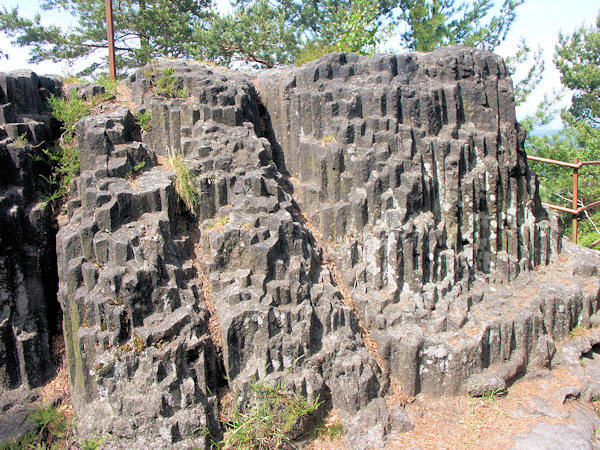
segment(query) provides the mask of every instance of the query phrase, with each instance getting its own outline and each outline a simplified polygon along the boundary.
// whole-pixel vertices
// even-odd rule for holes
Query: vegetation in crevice
[[[270,386],[259,382],[255,382],[250,385],[250,390],[253,400],[246,407],[239,407],[234,410],[230,422],[226,424],[228,429],[222,442],[215,443],[216,447],[243,449],[284,448],[296,439],[302,437],[307,423],[311,423],[317,414],[321,403],[318,398],[312,401],[308,400],[303,396],[287,392],[283,386]]]
[[[174,151],[169,153],[169,162],[175,171],[176,175],[174,184],[176,192],[188,211],[193,215],[197,215],[199,202],[199,196],[195,177],[187,166],[184,158],[182,154],[176,154]]]
[[[42,150],[51,167],[51,172],[49,176],[42,176],[48,185],[45,203],[58,200],[66,196],[74,179],[79,175],[79,151],[77,146],[76,125],[79,120],[90,114],[95,106],[112,98],[116,95],[118,81],[103,77],[94,80],[105,87],[105,93],[96,95],[89,100],[80,99],[74,89],[67,94],[62,96],[51,95],[47,102],[53,117],[61,123],[62,133],[57,143],[49,148]]]

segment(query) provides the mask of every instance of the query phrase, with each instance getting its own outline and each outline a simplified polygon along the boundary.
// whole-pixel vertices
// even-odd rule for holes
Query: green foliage
[[[509,394],[508,393],[507,389],[503,388],[500,388],[495,390],[486,392],[481,396],[481,398],[486,400],[493,401],[497,400],[498,398],[505,397]]]
[[[59,410],[55,405],[49,404],[51,405],[43,406],[33,411],[31,418],[37,426],[40,434],[47,432],[56,437],[61,438],[65,436],[70,427],[70,425],[63,412]]]
[[[190,171],[185,162],[182,154],[176,155],[174,153],[169,155],[169,160],[176,173],[175,186],[175,190],[181,200],[192,215],[196,215],[199,202],[199,197],[195,178]]]
[[[100,449],[105,439],[103,438],[88,438],[80,443],[80,450],[96,450]]]
[[[53,117],[62,122],[65,133],[74,134],[76,125],[79,120],[87,115],[91,112],[92,106],[90,103],[78,98],[74,90],[70,94],[64,97],[57,97],[52,94],[48,100],[48,105],[52,111]]]
[[[73,91],[68,97],[56,97],[52,95],[48,100],[48,104],[52,111],[53,117],[62,122],[63,132],[58,145],[52,148],[43,150],[52,168],[52,172],[49,177],[43,177],[48,184],[47,202],[56,200],[66,195],[72,182],[79,173],[79,152],[75,132],[77,122],[91,112],[92,103],[79,99]]]
[[[178,79],[174,75],[173,69],[169,68],[164,68],[159,77],[155,81],[155,90],[157,94],[165,97],[172,98],[177,98],[186,97],[189,95],[185,89],[179,87]]]
[[[126,174],[125,178],[129,181],[133,181],[134,176],[144,167],[145,167],[146,161],[142,161],[136,164],[135,164],[133,168],[130,172]]]
[[[18,146],[24,146],[28,144],[28,140],[27,133],[22,133],[18,138],[13,141],[13,145],[14,144]]]
[[[476,0],[472,2],[464,1],[458,4],[455,0],[399,0],[398,5],[401,11],[400,16],[400,22],[407,25],[407,31],[401,34],[401,43],[405,48],[420,51],[431,51],[442,46],[463,43],[468,46],[492,50],[503,41],[516,17],[516,9],[525,0],[504,0],[500,9],[499,14],[488,17],[491,10],[495,5],[495,0]]]
[[[194,30],[204,30],[211,18],[216,17],[209,0],[180,0],[175,2],[168,0],[122,0],[113,5],[113,13],[117,68],[121,70],[145,65],[157,57],[193,57],[197,47],[194,38]],[[66,29],[55,25],[46,26],[41,24],[41,16],[38,12],[32,20],[22,16],[18,8],[10,9],[4,8],[0,13],[0,28],[12,41],[16,46],[29,47],[31,63],[38,63],[44,61],[73,61],[93,55],[97,52],[104,57],[107,47],[105,17],[105,4],[103,0],[44,0],[40,5],[43,10],[57,10],[74,19],[75,25]],[[84,73],[90,74],[101,66],[97,63],[93,63],[85,69]],[[106,58],[102,66],[106,67],[107,63]]]
[[[149,111],[140,111],[137,115],[136,114],[135,123],[140,126],[140,128],[144,131],[149,131],[151,128],[151,112]]]
[[[367,55],[375,52],[376,46],[391,34],[392,24],[384,26],[383,21],[380,15],[380,7],[378,1],[368,0],[356,0],[351,6],[350,11],[344,17],[342,21],[341,28],[342,33],[338,40],[337,45],[341,51],[344,51]]]
[[[48,105],[52,112],[53,117],[62,123],[63,132],[56,147],[42,150],[53,169],[49,177],[43,177],[49,186],[46,202],[57,200],[66,195],[72,182],[79,174],[79,153],[75,131],[77,122],[85,116],[90,114],[94,106],[111,98],[116,94],[118,83],[105,77],[95,81],[104,85],[106,93],[95,96],[89,101],[79,99],[74,91],[63,97],[49,96]]]
[[[325,437],[331,439],[335,439],[341,436],[344,432],[344,427],[343,423],[339,422],[333,423],[329,425],[323,422],[319,426],[315,428],[313,435],[315,437]]]
[[[565,86],[575,91],[570,109],[561,113],[564,129],[552,136],[537,137],[531,136],[527,138],[526,147],[528,153],[547,158],[571,162],[577,157],[579,161],[600,160],[600,70],[597,63],[600,59],[600,14],[594,27],[577,29],[572,35],[560,35],[554,60],[561,74],[561,80]],[[540,179],[540,194],[543,201],[571,207],[573,199],[573,180],[572,169],[531,161],[532,168],[537,172]],[[579,171],[579,188],[578,192],[579,206],[586,205],[600,200],[600,166],[584,166]],[[579,216],[578,231],[578,243],[582,245],[590,245],[600,237],[600,208],[584,212]],[[546,98],[535,116],[525,121],[525,126],[529,130],[535,125],[548,123],[552,117],[553,100]],[[571,235],[571,214],[560,213],[565,234]]]
[[[295,63],[297,66],[301,66],[307,63],[317,59],[327,54],[332,53],[339,51],[339,48],[335,45],[322,45],[312,42],[308,42],[304,47],[298,54],[296,57]]]
[[[234,10],[231,14],[215,19],[207,33],[201,31],[197,37],[198,45],[203,46],[203,57],[209,60],[224,64],[228,64],[232,61],[241,59],[265,67],[272,67],[277,64],[285,64],[293,62],[300,48],[300,37],[302,30],[292,24],[293,9],[287,8],[285,4],[266,0],[258,0],[251,2],[239,0],[234,3]]]
[[[525,0],[504,0],[498,14],[492,15],[494,0],[457,1],[457,0],[314,0],[307,2],[296,0],[234,0],[232,12],[222,16],[212,11],[210,0],[184,0],[177,2],[165,0],[122,0],[114,10],[115,39],[117,44],[117,65],[121,69],[146,65],[157,57],[186,57],[228,64],[238,59],[263,67],[308,61],[307,55],[332,45],[341,50],[365,54],[371,54],[394,26],[400,26],[404,30],[400,35],[400,43],[409,50],[429,51],[441,46],[458,43],[492,49],[504,39],[515,18],[515,9]],[[106,48],[103,0],[45,0],[41,5],[44,10],[62,10],[73,16],[78,25],[70,29],[42,25],[39,14],[33,19],[24,18],[17,8],[0,12],[0,24],[4,33],[13,39],[13,44],[30,47],[31,61],[74,61]],[[99,68],[99,64],[92,64],[84,72],[88,74]]]
[[[525,77],[516,83],[514,89],[514,95],[515,105],[518,106],[526,101],[529,96],[542,80],[542,76],[545,69],[545,64],[542,55],[542,51],[540,47],[532,54],[532,61]],[[509,72],[513,77],[517,68],[529,63],[530,56],[532,51],[523,37],[519,44],[516,54],[505,59]]]
[[[9,441],[0,442],[0,450],[12,450],[33,449],[39,447],[39,439],[38,434],[34,431],[27,431],[19,437]]]
[[[117,93],[119,83],[119,79],[112,79],[106,74],[104,73],[99,76],[94,78],[93,81],[98,84],[102,85],[105,89],[105,94],[96,97],[100,97],[104,100],[114,97]]]
[[[229,425],[230,429],[222,443],[225,448],[245,449],[280,448],[291,442],[289,435],[299,421],[304,420],[316,413],[320,405],[318,399],[311,402],[303,397],[289,393],[279,386],[270,386],[259,383],[253,383],[250,387],[255,395],[255,402],[242,410],[236,409],[233,419]]]
[[[600,13],[596,19],[595,27],[577,29],[572,35],[560,34],[554,61],[561,74],[561,81],[566,87],[575,91],[569,112],[575,120],[580,120],[592,127],[600,127]]]

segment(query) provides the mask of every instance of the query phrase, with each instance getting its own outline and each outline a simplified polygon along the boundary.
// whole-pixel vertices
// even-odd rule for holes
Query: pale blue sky
[[[531,48],[542,47],[546,64],[546,71],[543,82],[527,103],[518,109],[519,118],[534,111],[536,106],[543,97],[545,92],[551,93],[554,88],[560,87],[560,79],[559,74],[553,64],[552,59],[559,32],[569,33],[582,25],[591,26],[600,11],[600,0],[526,0],[525,4],[519,7],[517,11],[517,18],[509,34],[507,41],[496,50],[502,56],[513,54],[519,41],[520,37],[525,37]],[[22,68],[30,68],[40,73],[55,73],[61,75],[68,74],[77,70],[77,66],[73,69],[64,64],[43,63],[38,65],[27,64],[27,53],[26,49],[12,47],[8,39],[0,33],[0,48],[10,55],[10,59],[0,61],[0,71],[4,71]],[[12,8],[18,4],[22,13],[32,16],[39,8],[39,2],[32,0],[0,0],[0,7]],[[42,16],[43,23],[59,23],[64,24],[68,17],[65,13],[49,12],[43,11]],[[218,0],[218,4],[227,4],[228,0]],[[562,104],[569,104],[568,94]]]

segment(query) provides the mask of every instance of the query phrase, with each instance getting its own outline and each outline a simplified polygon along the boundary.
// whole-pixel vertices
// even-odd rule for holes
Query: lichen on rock
[[[489,52],[453,46],[428,54],[414,53],[365,57],[336,52],[299,68],[284,68],[245,74],[188,61],[164,61],[135,72],[128,80],[135,111],[115,103],[104,105],[77,124],[81,170],[56,236],[60,300],[71,386],[81,435],[106,436],[108,447],[205,447],[222,436],[226,392],[233,391],[240,408],[252,401],[248,387],[259,381],[322,403],[319,414],[334,408],[351,428],[346,444],[357,448],[374,445],[396,431],[413,427],[397,406],[388,411],[384,397],[396,388],[406,395],[471,393],[476,396],[509,384],[526,371],[551,366],[558,341],[576,326],[588,327],[598,321],[598,257],[592,250],[585,254],[586,263],[577,262],[573,246],[562,243],[555,218],[541,207],[535,174],[527,167],[523,131],[515,119],[512,83],[502,60]],[[141,129],[134,116],[138,111],[150,116],[151,126]],[[182,201],[182,189],[192,191],[194,202]],[[169,73],[169,95],[158,84]],[[368,434],[375,416],[383,420]],[[185,170],[185,187],[175,187]]]

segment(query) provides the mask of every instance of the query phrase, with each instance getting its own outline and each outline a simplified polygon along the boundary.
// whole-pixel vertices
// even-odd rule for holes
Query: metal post
[[[112,80],[116,79],[115,51],[114,42],[113,16],[112,11],[112,0],[105,0],[106,14],[107,30],[107,34],[109,57],[109,75]]]
[[[578,168],[574,167],[573,170],[573,209],[576,210],[578,209]],[[578,214],[573,214],[572,221],[572,242],[577,243]],[[573,163],[578,165],[578,159],[579,158],[575,157]]]

